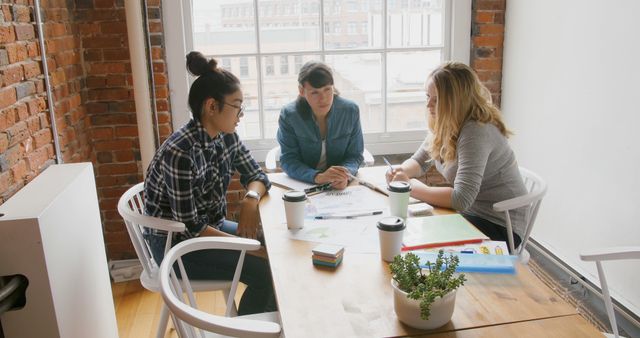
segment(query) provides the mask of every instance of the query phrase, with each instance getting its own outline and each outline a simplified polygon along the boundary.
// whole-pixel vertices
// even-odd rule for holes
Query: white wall
[[[578,255],[582,251],[595,247],[621,245],[640,245],[640,19],[640,0],[601,1],[591,0],[509,0],[507,4],[506,16],[502,107],[508,124],[516,134],[511,140],[520,164],[537,172],[548,181],[549,191],[543,202],[532,237],[591,280],[598,281],[594,263],[581,262]],[[606,263],[605,270],[618,300],[640,315],[640,261]]]

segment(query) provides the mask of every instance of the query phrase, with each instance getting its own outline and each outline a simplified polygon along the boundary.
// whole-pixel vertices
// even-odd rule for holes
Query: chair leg
[[[160,318],[158,325],[156,336],[158,338],[164,338],[165,336],[166,331],[168,322],[168,318],[169,314],[168,309],[164,303],[163,302],[162,306]]]
[[[229,315],[231,317],[235,317],[238,315],[237,312],[237,307],[234,301],[231,307]],[[222,291],[225,301],[225,303],[229,296],[230,290],[231,289],[223,289]]]

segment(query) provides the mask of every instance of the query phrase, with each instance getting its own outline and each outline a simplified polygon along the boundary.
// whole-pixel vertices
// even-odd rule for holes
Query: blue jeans
[[[242,315],[273,311],[277,310],[268,260],[250,255],[246,255],[240,279],[247,287],[241,298],[238,310],[238,315]],[[234,275],[240,252],[232,250],[200,250],[185,255],[181,258],[190,279],[195,280],[232,280]],[[147,235],[146,237],[155,260],[159,265],[164,256],[164,248],[166,241],[166,236]],[[236,236],[238,223],[225,220],[220,230]]]

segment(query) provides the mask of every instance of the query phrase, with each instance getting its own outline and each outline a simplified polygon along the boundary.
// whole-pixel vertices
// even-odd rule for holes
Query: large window
[[[297,73],[302,64],[310,60],[322,60],[333,68],[336,87],[344,97],[354,101],[359,105],[366,146],[375,153],[388,153],[410,151],[424,138],[426,127],[424,83],[427,74],[440,63],[451,58],[468,62],[468,52],[463,51],[457,58],[453,49],[457,40],[452,34],[454,6],[463,7],[462,27],[468,27],[470,20],[470,0],[444,0],[385,1],[381,0],[192,0],[183,2],[184,51],[197,50],[223,61],[223,65],[241,78],[245,97],[245,115],[238,128],[239,134],[253,150],[265,150],[274,145],[279,111],[283,105],[294,100],[298,94]],[[175,82],[170,69],[185,66],[177,52],[174,62],[168,57],[171,83]],[[460,50],[469,50],[468,29],[463,40]],[[185,114],[181,108],[174,114],[174,120],[183,121],[189,118],[178,114]],[[172,108],[181,104],[179,95],[172,95]],[[165,1],[165,15],[174,6],[173,1]],[[178,79],[179,83],[175,88],[184,87],[184,80]],[[411,145],[406,149],[398,149],[400,144]],[[170,37],[167,50],[172,51]]]

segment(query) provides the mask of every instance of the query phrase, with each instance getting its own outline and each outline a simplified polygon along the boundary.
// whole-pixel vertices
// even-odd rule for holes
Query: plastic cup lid
[[[289,202],[294,202],[305,201],[307,197],[306,198],[306,194],[302,191],[298,191],[293,190],[289,191],[288,191],[283,194],[282,199]]]
[[[400,181],[393,181],[388,183],[388,190],[392,192],[408,192],[411,190],[411,186],[408,182]]]
[[[385,231],[399,231],[404,230],[406,226],[403,219],[398,217],[386,217],[378,221],[377,225],[378,229]]]

